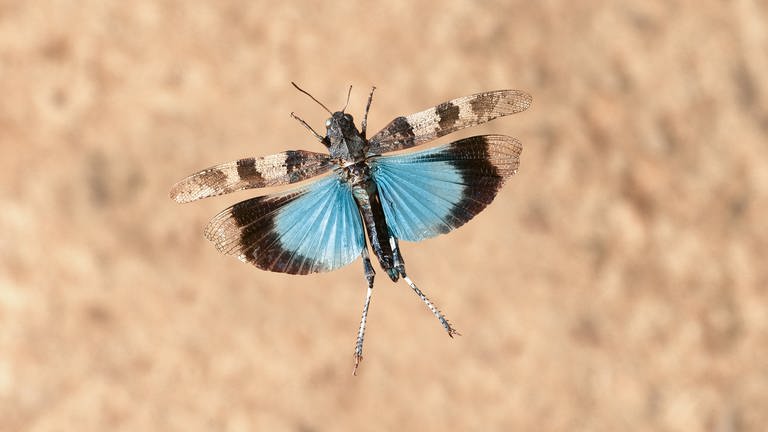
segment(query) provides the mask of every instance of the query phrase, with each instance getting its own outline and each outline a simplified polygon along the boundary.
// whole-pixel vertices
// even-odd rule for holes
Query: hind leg
[[[354,364],[353,375],[355,375],[360,362],[362,361],[362,356],[364,337],[368,311],[371,299],[375,274],[375,272],[371,263],[367,248],[363,248],[362,255],[365,276],[368,284],[360,325],[357,338],[354,356]]]
[[[390,237],[390,244],[393,250],[394,266],[400,274],[404,280],[431,311],[445,329],[450,337],[456,335],[460,335],[460,333],[454,329],[444,315],[427,297],[406,274],[404,262],[399,249],[399,245],[397,239],[393,237]]]

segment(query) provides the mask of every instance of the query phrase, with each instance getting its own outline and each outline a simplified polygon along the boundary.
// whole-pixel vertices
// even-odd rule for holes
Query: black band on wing
[[[531,103],[531,96],[521,91],[515,90],[499,90],[485,92],[448,101],[426,110],[403,117],[398,117],[376,134],[370,138],[370,154],[379,154],[408,148],[425,143],[431,140],[466,127],[477,125],[500,117],[520,112],[528,108]]]
[[[284,247],[280,241],[281,234],[277,231],[275,222],[276,210],[302,195],[302,193],[274,197],[258,197],[235,204],[230,211],[232,220],[239,230],[239,238],[235,245],[239,259],[252,264],[259,268],[270,271],[292,274],[309,274],[310,266],[303,265],[311,260],[306,257],[293,253]]]
[[[260,158],[247,158],[214,166],[196,173],[180,181],[173,186],[170,192],[171,198],[178,202],[183,203],[245,189],[269,187],[289,184],[309,179],[326,172],[332,168],[333,164],[327,154],[304,151],[288,151]]]
[[[214,243],[221,253],[236,255],[239,259],[265,270],[293,274],[306,274],[333,270],[349,263],[359,255],[365,241],[362,223],[349,188],[334,174],[298,188],[282,193],[257,197],[237,203],[214,217],[207,226],[205,236]]]
[[[487,135],[471,137],[440,147],[410,154],[377,157],[373,159],[373,178],[377,183],[388,225],[397,238],[410,241],[418,241],[446,233],[463,225],[491,203],[507,178],[516,172],[522,147],[515,138],[499,135]]]

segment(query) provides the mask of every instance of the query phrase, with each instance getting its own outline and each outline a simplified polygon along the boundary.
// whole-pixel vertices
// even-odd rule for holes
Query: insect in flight
[[[264,157],[251,157],[214,166],[196,173],[175,184],[170,191],[171,198],[182,203],[241,190],[285,185],[318,178],[283,192],[260,196],[237,203],[215,216],[206,227],[205,235],[222,253],[231,254],[264,270],[293,274],[306,274],[329,271],[345,266],[361,256],[367,283],[367,289],[354,352],[354,373],[362,359],[364,335],[375,275],[368,249],[369,245],[381,267],[393,282],[403,279],[437,318],[450,337],[458,333],[446,318],[408,276],[398,241],[419,241],[447,233],[463,225],[490,204],[506,180],[517,171],[522,145],[514,138],[502,135],[479,135],[421,151],[391,155],[384,154],[414,147],[455,131],[528,109],[531,103],[530,95],[518,90],[490,91],[454,99],[423,111],[396,118],[372,137],[367,138],[367,118],[375,88],[369,94],[360,131],[345,108],[334,112],[292,82],[297,89],[311,98],[331,115],[325,122],[326,136],[321,135],[295,114],[290,113],[327,148],[329,154],[306,151],[288,151]]]

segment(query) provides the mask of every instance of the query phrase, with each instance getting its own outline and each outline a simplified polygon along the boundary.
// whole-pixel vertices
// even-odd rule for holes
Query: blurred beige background
[[[0,431],[500,430],[573,431],[759,431],[768,428],[768,229],[768,4],[758,1],[497,1],[385,2],[141,1],[0,1]],[[441,307],[464,335],[452,341],[405,284],[392,285],[379,271],[359,377],[351,377],[353,346],[365,289],[359,261],[335,273],[303,277],[267,273],[220,254],[201,236],[206,220],[225,207],[254,194],[247,192],[180,206],[167,198],[175,180],[214,163],[289,149],[323,150],[288,114],[294,110],[319,129],[325,113],[290,86],[294,79],[332,108],[342,107],[348,84],[355,85],[349,109],[359,120],[370,85],[378,86],[368,125],[375,132],[393,118],[460,96],[495,88],[523,88],[535,97],[531,110],[450,136],[504,132],[524,142],[521,170],[483,214],[453,234],[403,248],[411,276]]]

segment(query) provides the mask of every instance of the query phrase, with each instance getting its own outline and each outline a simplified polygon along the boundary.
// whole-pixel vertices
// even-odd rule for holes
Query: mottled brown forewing
[[[328,171],[334,166],[328,155],[307,151],[288,151],[276,154],[257,158],[247,158],[214,166],[196,173],[180,181],[173,186],[170,192],[171,198],[178,202],[183,203],[245,189],[285,185],[308,179]]]
[[[530,106],[532,98],[527,93],[517,90],[500,90],[480,93],[455,99],[438,105],[432,108],[406,116],[397,117],[369,140],[371,153],[378,154],[405,149],[422,144],[439,137],[461,129],[483,123],[499,117],[524,111]]]

